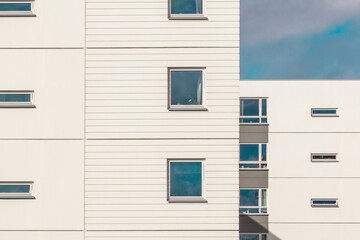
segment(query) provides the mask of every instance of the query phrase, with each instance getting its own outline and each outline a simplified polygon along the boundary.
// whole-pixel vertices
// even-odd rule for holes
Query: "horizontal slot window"
[[[26,182],[8,182],[4,183],[0,183],[0,199],[33,199],[32,192],[32,184],[34,183]]]
[[[314,108],[312,109],[311,110],[311,115],[314,117],[338,117],[337,108]]]
[[[8,107],[6,108],[15,107],[34,107],[33,98],[33,93],[32,91],[20,92],[14,92],[0,91],[0,107]]]
[[[338,162],[337,155],[336,153],[313,153],[312,152],[311,157],[312,162]]]
[[[0,2],[0,16],[35,16],[33,12],[33,1],[9,1],[5,2]]]
[[[311,199],[311,203],[312,207],[338,207],[338,199],[333,198],[329,198],[329,199],[324,198],[322,199]]]

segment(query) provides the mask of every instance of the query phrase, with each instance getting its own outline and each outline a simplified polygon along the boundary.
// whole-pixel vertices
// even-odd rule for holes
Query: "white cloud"
[[[282,39],[299,35],[317,33],[342,22],[360,15],[360,0],[241,0],[241,21],[242,42],[248,44],[256,44],[260,43],[271,42]]]

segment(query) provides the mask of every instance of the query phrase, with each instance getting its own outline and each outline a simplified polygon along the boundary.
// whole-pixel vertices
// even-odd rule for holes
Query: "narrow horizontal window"
[[[313,153],[312,152],[311,157],[312,162],[338,162],[337,155],[336,153]]]
[[[21,108],[36,107],[34,106],[33,97],[33,91],[21,91],[17,92],[13,91],[0,91],[0,108]]]
[[[0,199],[35,199],[32,195],[32,182],[0,182]]]
[[[267,145],[265,144],[240,144],[240,163],[239,168],[242,169],[259,169],[259,168],[263,169],[267,168]]]
[[[337,108],[315,108],[311,109],[311,115],[314,117],[338,117]]]
[[[319,199],[311,199],[311,206],[314,207],[338,207],[338,199],[334,198],[330,198],[326,199],[327,198],[321,198],[323,199],[317,198]]]
[[[184,19],[182,20],[191,19],[201,19],[205,20],[207,19],[204,14],[204,1],[206,0],[169,0],[169,18],[172,19]]]
[[[203,101],[204,75],[204,69],[197,69],[173,68],[169,70],[169,110],[205,110]]]
[[[240,234],[240,240],[267,240],[267,235],[265,234]]]
[[[240,189],[240,214],[266,214],[267,212],[267,190],[265,189]]]
[[[168,184],[168,192],[169,190],[168,199],[169,202],[207,202],[204,198],[203,175],[203,160],[168,160],[168,177],[169,175]]]
[[[34,16],[33,9],[33,1],[1,1],[0,4],[0,16]]]
[[[268,123],[267,114],[267,99],[265,98],[241,98],[240,101],[240,124],[266,124]]]

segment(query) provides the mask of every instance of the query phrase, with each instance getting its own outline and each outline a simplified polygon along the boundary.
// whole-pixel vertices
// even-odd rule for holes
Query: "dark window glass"
[[[6,103],[7,102],[31,102],[31,94],[0,94],[0,102]]]
[[[313,157],[312,155],[313,159],[325,159],[336,160],[336,155],[313,155]]]
[[[266,161],[267,149],[266,151],[267,147],[266,149],[266,144],[263,144],[261,145],[262,149],[262,155],[261,159],[262,161]]]
[[[259,164],[239,164],[239,168],[243,168],[241,169],[248,168],[259,168]],[[267,166],[262,166],[262,168],[264,168]]]
[[[171,0],[171,14],[202,14],[203,12],[202,0]]]
[[[255,189],[244,189],[240,190],[240,206],[259,206],[259,190]],[[258,211],[257,212],[258,214],[259,209],[253,209]]]
[[[261,123],[267,123],[267,118],[261,118]]]
[[[262,116],[267,116],[267,100],[266,99],[262,99]]]
[[[240,121],[240,123],[259,123],[259,118],[241,118]]]
[[[171,105],[202,105],[202,71],[171,71]]]
[[[31,3],[0,3],[0,11],[31,11]]]
[[[241,99],[240,102],[240,116],[259,116],[259,100],[257,99]],[[259,121],[258,119],[257,121]]]
[[[0,185],[0,193],[29,193],[30,191],[30,185]]]
[[[241,234],[240,236],[240,240],[260,240],[259,237],[259,235],[257,234]]]
[[[257,144],[240,144],[240,161],[258,161],[259,159],[259,145]]]
[[[202,162],[170,162],[170,196],[202,196]]]
[[[243,214],[259,214],[260,212],[259,213],[259,208],[240,208],[240,213]]]
[[[313,200],[313,204],[316,205],[336,205],[336,200]]]
[[[336,114],[337,112],[337,110],[333,109],[332,110],[328,109],[315,109],[311,111],[314,113],[312,114],[331,114],[329,115]]]

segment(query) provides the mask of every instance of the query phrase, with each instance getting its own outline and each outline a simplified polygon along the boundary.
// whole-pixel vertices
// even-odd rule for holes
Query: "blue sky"
[[[360,79],[360,0],[241,0],[241,75],[241,79]]]

